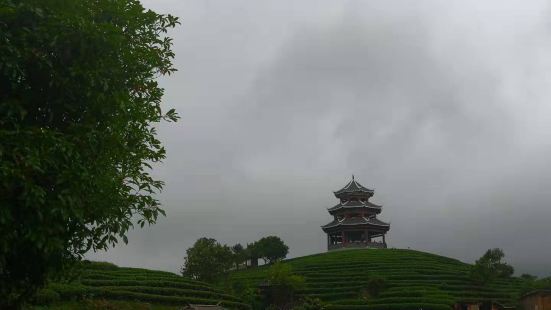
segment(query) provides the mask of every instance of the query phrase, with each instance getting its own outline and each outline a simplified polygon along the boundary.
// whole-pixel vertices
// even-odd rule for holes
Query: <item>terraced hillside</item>
[[[515,305],[520,287],[520,279],[501,279],[486,287],[474,286],[468,278],[469,265],[454,259],[412,250],[386,249],[356,249],[338,251],[303,257],[285,261],[293,267],[294,272],[305,277],[307,286],[300,294],[316,297],[330,304],[328,309],[450,309],[456,301],[483,300],[491,300],[507,305]],[[261,267],[235,272],[231,276],[231,281],[237,281],[255,285],[266,277],[267,268]],[[360,292],[365,288],[370,277],[384,277],[388,286],[377,298],[367,298]]]
[[[53,283],[40,293],[41,298],[54,303],[58,300],[57,304],[72,300],[101,299],[143,302],[160,305],[184,306],[188,303],[199,304],[215,304],[219,303],[231,309],[250,309],[248,305],[243,303],[237,298],[214,288],[205,283],[193,280],[168,272],[134,268],[124,268],[106,263],[89,263],[84,265],[79,272],[78,280],[73,283],[67,284]]]

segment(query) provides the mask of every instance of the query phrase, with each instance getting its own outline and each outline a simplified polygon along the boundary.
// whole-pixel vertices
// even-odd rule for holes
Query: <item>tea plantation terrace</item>
[[[518,300],[521,282],[519,278],[501,279],[487,286],[474,285],[468,276],[470,265],[450,258],[412,250],[394,249],[348,249],[286,260],[284,263],[291,265],[295,273],[305,277],[307,287],[298,293],[318,298],[330,304],[328,309],[443,309],[450,310],[457,301],[492,301],[507,305],[515,305]],[[261,282],[266,277],[267,267],[261,267],[231,273],[231,281],[238,281],[253,286]],[[387,287],[376,297],[367,297],[362,293],[370,277],[384,277]]]
[[[40,293],[41,298],[48,299],[42,302],[60,302],[77,299],[78,300],[91,298],[113,300],[136,301],[156,304],[182,306],[188,304],[216,304],[220,302],[225,307],[232,309],[250,309],[249,305],[243,303],[237,298],[212,287],[206,283],[197,281],[168,272],[134,268],[123,268],[107,263],[88,263],[81,266],[79,280],[69,284],[54,283],[50,285]]]

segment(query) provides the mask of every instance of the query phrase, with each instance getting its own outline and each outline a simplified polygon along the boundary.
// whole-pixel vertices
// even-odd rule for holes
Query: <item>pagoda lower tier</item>
[[[328,250],[332,250],[342,248],[386,248],[387,246],[385,238],[385,234],[389,231],[390,225],[375,218],[355,217],[349,217],[351,218],[337,219],[321,227],[327,235],[327,244]]]

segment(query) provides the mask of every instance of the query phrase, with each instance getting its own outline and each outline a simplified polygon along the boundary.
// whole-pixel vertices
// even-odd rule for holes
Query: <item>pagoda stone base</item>
[[[350,242],[348,243],[328,244],[328,249],[329,251],[333,250],[351,248],[387,248],[387,247],[386,243],[382,242]]]

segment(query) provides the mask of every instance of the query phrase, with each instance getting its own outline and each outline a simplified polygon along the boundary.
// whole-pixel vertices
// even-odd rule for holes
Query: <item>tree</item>
[[[279,237],[275,236],[267,236],[269,237],[264,237],[259,240],[255,242],[254,247],[256,248],[260,258],[262,258],[265,262],[270,264],[286,257],[289,249]]]
[[[301,276],[293,274],[291,266],[277,261],[268,271],[266,288],[264,292],[266,305],[273,305],[278,309],[291,309],[294,299],[294,293],[305,287],[305,279]]]
[[[323,310],[327,308],[325,304],[319,298],[315,298],[308,296],[304,296],[300,302],[301,303],[293,307],[293,310]]]
[[[239,266],[244,263],[247,258],[247,255],[245,250],[242,245],[238,243],[239,244],[233,245],[231,249],[233,253],[234,261],[236,269],[239,269]]]
[[[258,246],[257,242],[252,242],[254,243],[247,244],[247,249],[246,247],[245,252],[246,257],[250,260],[251,266],[251,267],[255,267],[258,266],[258,259],[261,255],[259,246]]]
[[[199,238],[192,247],[188,249],[184,264],[181,269],[182,274],[191,278],[212,283],[221,278],[233,265],[233,254],[230,248],[226,245],[222,245],[212,238]]]
[[[295,291],[300,289],[304,287],[305,281],[303,277],[294,274],[292,269],[290,265],[280,262],[276,262],[268,271],[268,283],[273,286],[285,287]]]
[[[520,277],[524,280],[522,284],[521,291],[521,295],[523,295],[535,290],[551,290],[551,277],[548,277],[539,279],[535,276],[531,276],[528,278],[524,277]]]
[[[520,276],[520,280],[521,279],[527,282],[533,282],[537,280],[537,276],[525,273],[524,273]]]
[[[121,240],[127,242],[126,234],[136,220],[139,225],[153,224],[163,212],[154,194],[161,190],[163,183],[149,175],[151,165],[165,159],[165,151],[156,136],[155,127],[159,121],[177,121],[175,110],[166,111],[160,107],[163,91],[154,80],[159,76],[175,72],[170,60],[175,56],[171,50],[172,41],[164,34],[178,23],[177,18],[147,10],[136,0],[73,0],[69,1],[49,0],[3,0],[0,4],[0,298],[0,309],[17,308],[51,276],[59,272],[67,262],[79,259],[86,251],[106,249]]]
[[[485,254],[480,258],[476,261],[471,270],[471,278],[477,283],[483,285],[487,284],[491,282],[497,278],[506,278],[512,276],[514,272],[514,268],[506,263],[502,261],[505,256],[503,250],[497,248],[487,250]]]

